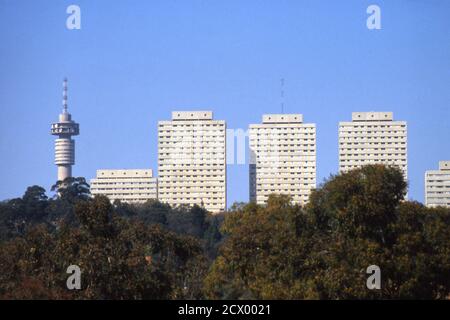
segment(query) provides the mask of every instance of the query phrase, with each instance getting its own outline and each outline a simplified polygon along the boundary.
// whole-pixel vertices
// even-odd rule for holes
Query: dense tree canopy
[[[332,177],[312,194],[308,205],[304,209],[291,204],[287,196],[271,196],[266,206],[247,205],[227,216],[222,229],[228,236],[220,249],[220,254],[214,262],[205,283],[206,294],[211,298],[299,299],[333,299],[420,298],[427,299],[446,298],[450,292],[450,213],[448,209],[429,209],[418,203],[403,201],[406,190],[406,184],[399,169],[373,165]],[[366,270],[369,265],[378,265],[381,270],[382,290],[369,290],[366,286],[367,275]]]
[[[206,272],[206,261],[202,254],[202,248],[199,241],[191,237],[181,236],[166,231],[157,225],[150,225],[126,220],[114,215],[112,206],[107,198],[100,196],[89,201],[79,202],[75,208],[76,215],[80,222],[81,228],[71,228],[63,225],[58,232],[51,233],[42,225],[31,229],[24,237],[7,243],[0,247],[0,256],[5,260],[0,266],[0,297],[7,298],[77,298],[100,299],[156,299],[193,298],[201,296],[201,286],[198,282],[199,274]],[[78,265],[82,271],[82,290],[70,291],[66,289],[66,270],[69,265]]]
[[[82,178],[74,178],[54,185],[55,196],[49,198],[42,187],[30,186],[21,198],[0,202],[0,298],[51,299],[243,299],[395,299],[399,298],[444,299],[450,295],[450,210],[443,208],[426,208],[421,203],[404,201],[407,187],[400,170],[375,164],[331,177],[312,193],[306,206],[293,205],[287,195],[271,195],[266,205],[235,203],[226,214],[212,215],[200,206],[174,208],[154,200],[141,204],[112,203],[105,197],[90,197],[88,183]],[[71,291],[66,288],[68,265],[80,266],[82,289]],[[381,289],[369,290],[366,285],[367,266],[377,265],[381,271]]]

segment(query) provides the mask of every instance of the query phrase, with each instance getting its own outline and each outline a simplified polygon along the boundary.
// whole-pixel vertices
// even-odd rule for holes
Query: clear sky
[[[170,119],[172,110],[213,110],[216,119],[226,119],[228,128],[247,128],[249,123],[259,123],[263,113],[278,113],[280,109],[280,78],[285,78],[285,113],[303,113],[305,122],[317,123],[318,183],[338,170],[338,121],[351,120],[351,111],[393,111],[395,119],[408,121],[409,198],[424,201],[424,170],[437,168],[439,160],[450,159],[450,0],[356,0],[336,1],[230,0],[200,1],[192,0],[130,1],[0,0],[0,199],[21,196],[28,185],[39,184],[49,189],[56,179],[56,167],[54,163],[54,137],[49,134],[51,123],[56,121],[61,109],[62,78],[69,78],[69,110],[80,125],[81,134],[76,139],[76,164],[73,170],[74,175],[92,178],[98,168],[152,168],[157,172],[157,121]],[[228,170],[228,205],[235,201],[248,201],[248,165],[229,165]],[[367,8],[372,3],[381,7],[382,30],[367,30]],[[81,30],[68,30],[66,8],[73,3],[81,7]]]

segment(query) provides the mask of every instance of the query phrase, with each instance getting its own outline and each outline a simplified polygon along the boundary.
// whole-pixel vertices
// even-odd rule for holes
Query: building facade
[[[126,169],[122,170],[97,170],[96,177],[90,181],[92,195],[105,195],[112,201],[117,200],[128,203],[142,203],[152,199],[157,199],[157,178],[153,177],[153,171],[150,169]]]
[[[265,204],[270,194],[282,194],[291,195],[293,203],[304,204],[308,201],[311,190],[316,187],[316,125],[311,123],[303,123],[303,116],[299,114],[269,114],[263,115],[261,124],[250,124],[249,130],[250,165],[249,174],[250,201],[260,204]]]
[[[407,178],[407,123],[404,121],[393,121],[393,112],[352,112],[352,122],[339,122],[339,172],[345,172],[365,165],[374,164],[380,164],[396,166],[401,169],[406,180]]]
[[[432,170],[426,171],[425,176],[425,202],[426,206],[433,207],[442,206],[450,208],[450,161],[439,161],[439,170]]]
[[[159,121],[158,126],[158,196],[160,201],[174,206],[185,205],[191,206],[196,204],[202,206],[213,214],[226,210],[226,123],[222,120],[214,120],[212,111],[173,111],[171,121]]]

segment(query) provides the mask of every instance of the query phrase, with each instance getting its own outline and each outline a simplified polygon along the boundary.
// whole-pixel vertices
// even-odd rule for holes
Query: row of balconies
[[[407,129],[406,125],[394,125],[390,126],[376,125],[340,125],[339,127],[339,131],[363,131],[367,130],[372,131],[398,131],[403,132],[401,131],[406,131]]]
[[[445,188],[450,188],[450,181],[439,181],[436,180],[432,181],[426,181],[426,185],[427,189]]]
[[[317,152],[315,146],[305,145],[300,147],[286,146],[275,145],[267,146],[255,145],[257,146],[251,145],[250,146],[250,150],[249,150],[251,154],[260,155],[268,154],[273,153],[289,153],[296,154],[313,153]]]
[[[255,181],[258,180],[258,182],[277,183],[281,181],[286,182],[292,183],[301,182],[313,182],[316,180],[316,176],[315,172],[298,174],[300,173],[293,173],[285,174],[284,176],[280,173],[280,177],[273,175],[278,175],[278,173],[259,172],[250,175],[250,179]]]
[[[374,153],[378,152],[387,153],[385,152],[398,153],[405,153],[407,149],[405,148],[407,147],[400,148],[402,147],[394,148],[390,148],[382,147],[376,146],[378,147],[366,148],[359,148],[361,147],[355,148],[345,148],[341,147],[339,148],[339,152],[349,153],[352,152],[360,154]]]
[[[250,145],[250,149],[251,153],[252,151],[259,154],[263,153],[280,152],[280,151],[285,152],[300,153],[315,152],[315,146],[309,145],[296,146],[288,145],[276,145],[270,144],[272,145]],[[312,147],[310,148],[307,147]]]
[[[162,168],[172,169],[177,170],[182,167],[185,166],[189,166],[196,167],[200,169],[204,167],[200,167],[200,163],[204,161],[205,160],[199,159],[201,160],[193,159],[173,159],[169,158],[171,159],[159,159],[159,167]],[[218,168],[225,168],[225,163],[224,159],[220,159],[217,161],[212,161],[215,159],[208,159],[208,163],[209,161],[213,167]]]
[[[375,123],[371,122],[371,123],[366,122],[362,124],[361,122],[355,123],[357,122],[340,122],[339,127],[340,128],[378,128],[380,127],[385,128],[402,129],[406,129],[407,127],[406,122],[392,122],[388,121],[390,122]]]
[[[205,195],[217,197],[225,197],[226,193],[225,189],[219,190],[215,190],[206,189],[208,190],[197,188],[190,188],[186,189],[176,188],[166,188],[164,189],[160,189],[158,193],[160,197],[160,198],[175,197],[180,197],[180,195],[186,197],[196,197],[199,195],[205,196]]]
[[[383,128],[379,127],[376,128],[372,127],[373,128],[367,127],[359,127],[357,128],[353,126],[351,127],[346,126],[344,127],[340,127],[338,132],[341,133],[392,133],[399,134],[406,133],[407,131],[406,126],[405,128],[397,127],[387,127]]]
[[[385,137],[387,136],[382,137],[374,136],[375,137],[365,136],[352,136],[344,137],[342,136],[337,140],[341,143],[349,142],[353,142],[353,143],[358,141],[361,142],[366,142],[377,143],[388,142],[385,140],[387,140],[398,143],[406,143],[408,138],[404,137],[398,137],[400,136],[392,137]]]
[[[275,133],[270,133],[258,134],[250,133],[249,135],[249,139],[252,140],[265,140],[280,139],[293,140],[293,139],[297,140],[302,139],[315,140],[316,133],[299,132],[297,133],[293,133],[273,132]]]
[[[277,193],[290,192],[294,193],[299,192],[303,190],[308,190],[316,188],[316,184],[314,183],[292,184],[273,184],[262,186],[258,183],[256,186],[256,190],[261,192],[265,190],[276,190]]]
[[[157,190],[157,186],[156,185],[152,186],[139,186],[139,187],[132,185],[126,185],[118,187],[119,186],[107,184],[106,185],[102,184],[99,184],[91,183],[91,190],[153,190],[153,191]]]
[[[163,164],[159,166],[159,173],[164,172],[171,171],[178,172],[181,170],[198,170],[195,172],[204,172],[208,173],[212,172],[225,173],[225,165],[215,166],[207,166],[207,167],[184,165],[186,166],[179,166]],[[183,172],[185,171],[180,171]]]
[[[190,172],[180,173],[166,172],[162,172],[159,179],[158,183],[161,183],[161,181],[166,181],[166,179],[172,179],[175,175],[179,181],[183,181],[188,180],[193,178],[196,179],[200,179],[206,181],[217,181],[221,180],[221,181],[225,179],[225,174],[210,174],[212,175],[204,174],[199,174]]]
[[[343,158],[356,157],[359,159],[362,158],[386,158],[393,159],[402,158],[406,158],[407,153],[403,151],[397,152],[395,152],[383,153],[375,151],[376,152],[366,153],[357,152],[349,153],[341,153],[340,152],[339,157]]]
[[[195,157],[197,158],[214,156],[214,158],[221,157],[221,158],[225,158],[225,152],[223,151],[218,152],[212,151],[204,151],[196,150],[198,151],[193,150],[190,152],[162,152],[162,149],[161,152],[157,154],[160,157],[181,158],[191,158]]]
[[[93,195],[100,194],[108,196],[125,196],[127,195],[135,197],[140,196],[145,197],[143,196],[148,196],[156,199],[157,197],[157,193],[155,192],[150,192],[142,190],[143,191],[135,192],[125,192],[128,190],[120,190],[100,189],[94,189],[90,191]]]
[[[273,168],[273,167],[277,168],[281,167],[300,168],[311,167],[315,167],[316,163],[315,158],[310,158],[302,157],[305,159],[298,159],[295,161],[289,160],[289,158],[283,157],[274,157],[270,158],[264,158],[263,157],[264,161],[259,161],[259,160],[254,163],[252,163],[258,167],[258,168],[265,167]]]
[[[222,191],[226,191],[226,184],[222,181],[204,181],[200,184],[201,183],[196,184],[189,180],[179,181],[166,180],[159,183],[158,189],[159,191],[168,190],[180,190],[180,191],[196,189],[203,190]]]
[[[314,124],[310,124],[292,123],[290,124],[285,123],[281,124],[253,124],[249,126],[249,131],[258,131],[256,132],[265,131],[285,131],[298,130],[315,131],[316,129],[315,125]]]
[[[285,194],[294,195],[296,194],[308,196],[310,193],[311,189],[315,189],[315,186],[313,187],[302,189],[275,189],[277,188],[271,189],[257,189],[256,191],[256,196],[269,195],[274,193],[279,194]]]
[[[221,141],[225,140],[226,134],[225,136],[225,132],[219,133],[214,131],[208,132],[202,132],[196,131],[194,132],[196,133],[192,134],[185,132],[173,132],[172,134],[168,135],[161,135],[161,133],[158,137],[158,141],[162,141],[167,140],[169,141],[174,140],[184,140],[189,139],[193,141],[201,141],[207,139],[207,138],[212,140],[213,141]]]
[[[303,159],[301,158],[308,159],[315,158],[316,154],[316,152],[315,151],[305,152],[293,152],[290,150],[272,150],[274,151],[256,152],[256,153],[253,157],[257,158],[255,159],[276,158],[283,157],[287,159],[291,159],[294,157],[297,159]]]
[[[215,206],[220,205],[221,202],[225,203],[225,198],[223,197],[215,197],[207,195],[201,194],[200,194],[193,197],[187,197],[183,196],[179,197],[176,197],[172,195],[169,197],[160,199],[164,202],[173,203],[179,202],[179,204],[187,204],[191,203],[196,204],[200,204],[201,201],[210,205],[214,205]]]
[[[163,128],[167,127],[172,128],[188,128],[192,127],[195,128],[199,127],[214,128],[218,128],[225,127],[225,122],[222,120],[210,120],[208,119],[207,121],[203,120],[194,122],[191,120],[185,119],[187,120],[177,120],[176,122],[170,121],[160,121],[158,125],[159,125],[159,128]]]
[[[339,163],[352,163],[350,162],[359,163],[379,163],[377,162],[383,163],[390,164],[388,163],[397,164],[395,165],[401,164],[406,165],[407,161],[406,156],[404,157],[396,157],[392,156],[388,158],[386,157],[339,157]]]
[[[217,165],[225,164],[225,157],[217,157],[217,156],[206,158],[207,157],[200,158],[193,155],[189,157],[187,156],[175,155],[171,155],[173,156],[165,157],[159,157],[158,161],[162,164],[166,163],[167,164],[173,163],[174,164],[180,164],[178,165],[184,164],[199,165],[200,163],[204,163],[206,162],[212,165],[219,166]]]
[[[294,169],[303,171],[303,169],[315,169],[316,165],[315,161],[293,162],[281,162],[272,161],[274,162],[265,161],[263,162],[258,162],[252,165],[250,169],[256,168],[255,169],[271,170],[290,169]]]
[[[203,183],[196,184],[191,181],[181,181],[173,184],[174,181],[167,180],[160,183],[157,189],[162,191],[167,190],[172,190],[176,191],[177,190],[181,191],[190,190],[194,190],[196,189],[201,190],[216,191],[225,192],[226,188],[225,183],[212,183],[209,181],[203,181]]]
[[[126,180],[118,178],[99,178],[93,179],[91,180],[91,184],[105,185],[149,185],[149,186],[158,184],[157,183],[157,178],[150,178],[153,179],[149,181],[147,176],[147,179],[145,181],[133,179],[128,179]]]
[[[160,145],[158,148],[159,153],[160,152],[179,153],[185,151],[183,150],[187,150],[187,152],[193,152],[196,150],[207,150],[207,152],[210,152],[225,153],[225,145],[213,145],[215,146],[198,144],[195,145],[186,143],[187,142],[179,142],[181,143],[173,144],[167,144],[167,146]]]
[[[171,148],[175,146],[201,146],[211,148],[225,148],[226,143],[225,139],[215,140],[211,139],[205,140],[180,139],[163,139],[158,141],[158,148],[166,147],[167,148]]]
[[[158,182],[158,186],[161,188],[167,186],[172,186],[176,187],[176,184],[179,184],[181,186],[194,186],[201,185],[207,187],[212,186],[221,185],[225,186],[225,181],[223,176],[219,176],[215,177],[214,176],[210,177],[195,175],[183,175],[183,177],[171,175],[164,175],[166,176],[161,176]]]
[[[259,167],[254,171],[254,175],[261,176],[268,176],[272,175],[281,176],[283,175],[295,177],[299,176],[303,177],[310,177],[315,176],[316,172],[314,167],[304,168],[285,168],[287,167],[281,168],[263,168]]]
[[[437,181],[441,182],[446,181],[450,181],[450,174],[427,174],[426,176],[428,181]]]

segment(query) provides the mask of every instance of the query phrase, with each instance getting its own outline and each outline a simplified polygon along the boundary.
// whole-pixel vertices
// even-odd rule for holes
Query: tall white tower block
[[[71,137],[79,134],[79,124],[75,122],[71,119],[71,114],[67,110],[67,79],[64,79],[63,84],[63,110],[59,117],[59,121],[51,125],[51,134],[59,137],[55,141],[55,164],[57,165],[58,169],[57,177],[58,181],[62,181],[72,176],[72,167],[75,163],[75,142]]]
[[[196,204],[201,205],[207,210],[213,213],[217,213],[226,210],[226,123],[222,120],[213,120],[213,113],[209,111],[173,111],[171,121],[159,121],[158,136],[158,197],[160,201],[174,206],[185,205],[191,206]]]
[[[407,123],[404,121],[394,121],[392,112],[352,112],[352,122],[339,122],[339,168],[340,172],[345,172],[365,165],[374,164],[381,164],[395,166],[402,170],[406,180],[407,178]]]
[[[316,125],[312,123],[304,123],[302,114],[267,114],[262,117],[262,124],[249,124],[249,139],[250,157],[249,180],[250,201],[265,205],[270,194],[283,194],[291,196],[293,203],[304,205],[308,200],[311,190],[316,188]]]

